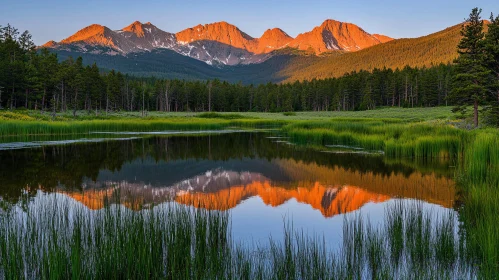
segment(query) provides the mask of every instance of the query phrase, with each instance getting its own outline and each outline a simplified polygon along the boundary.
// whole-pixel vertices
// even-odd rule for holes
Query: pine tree
[[[474,125],[478,128],[479,121],[478,116],[479,106],[485,101],[485,97],[487,90],[487,82],[490,72],[485,66],[485,52],[484,41],[483,22],[481,19],[481,9],[474,8],[466,21],[462,27],[461,34],[463,37],[458,46],[459,57],[455,60],[456,68],[456,75],[454,78],[455,87],[452,93],[451,97],[457,105],[454,109],[455,112],[466,113],[467,106],[473,105]]]
[[[368,80],[366,80],[363,92],[362,91],[363,97],[362,102],[360,106],[360,109],[363,110],[370,110],[375,109],[375,104],[373,98],[372,82]]]
[[[49,94],[57,82],[56,79],[56,75],[58,71],[58,62],[56,54],[51,53],[46,49],[42,49],[39,55],[37,63],[37,67],[39,75],[39,80],[41,84],[41,90],[43,91],[41,101],[41,111],[45,110],[47,101],[49,99],[47,95]]]
[[[28,52],[34,51],[36,46],[33,41],[32,39],[32,35],[26,30],[21,35],[18,40],[20,46],[23,51]]]
[[[485,38],[485,43],[487,55],[487,66],[491,73],[492,77],[491,78],[492,82],[490,84],[489,90],[490,94],[489,96],[491,105],[490,118],[495,125],[499,125],[499,16],[495,17],[492,14],[490,20],[491,22],[488,26],[488,31]]]
[[[72,66],[72,73],[71,71],[72,76],[70,81],[70,85],[73,91],[72,102],[73,112],[73,116],[76,116],[76,113],[79,107],[79,105],[81,97],[81,92],[83,88],[84,84],[84,70],[83,66],[82,59],[81,57],[78,57],[74,64]]]

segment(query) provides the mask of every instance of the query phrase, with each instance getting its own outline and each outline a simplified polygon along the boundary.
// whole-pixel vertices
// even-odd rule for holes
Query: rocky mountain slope
[[[172,50],[180,54],[205,62],[210,65],[232,65],[261,63],[271,58],[274,51],[289,47],[294,49],[311,51],[316,54],[334,51],[354,52],[393,40],[387,36],[368,33],[356,25],[327,19],[322,25],[309,32],[301,34],[295,38],[291,37],[281,29],[276,28],[267,30],[260,38],[254,38],[242,31],[237,27],[226,22],[220,22],[192,27],[179,32],[175,34],[163,31],[150,23],[135,22],[130,25],[119,30],[114,31],[102,25],[94,24],[84,28],[73,35],[59,42],[51,41],[42,46],[56,50],[77,51],[85,53],[125,56],[134,53],[165,49]]]
[[[326,52],[334,50],[351,51],[357,51],[392,40],[391,38],[380,35],[372,35],[366,32],[362,29],[354,24],[341,22],[332,20],[327,20],[320,26],[315,28],[311,31],[306,33],[300,34],[292,41],[288,45],[289,47],[296,48],[300,50],[313,50],[316,54],[320,54]]]

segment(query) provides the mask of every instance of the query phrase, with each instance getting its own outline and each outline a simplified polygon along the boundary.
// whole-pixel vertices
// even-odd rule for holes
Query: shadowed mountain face
[[[122,29],[114,31],[102,25],[94,24],[84,28],[73,35],[57,43],[53,41],[47,42],[43,47],[59,50],[67,50],[104,55],[122,55],[159,49],[168,49],[188,57],[203,61],[210,65],[231,65],[260,63],[272,57],[272,52],[287,47],[295,48],[299,50],[307,50],[312,49],[315,54],[338,50],[350,52],[359,50],[389,41],[391,38],[381,35],[372,35],[353,24],[328,20],[311,32],[300,34],[295,40],[282,30],[278,28],[269,29],[259,38],[254,38],[245,33],[235,26],[226,22],[220,22],[192,27],[174,34],[163,31],[149,22],[144,24],[137,21]]]
[[[250,198],[258,198],[265,204],[272,207],[279,207],[292,200],[308,205],[327,218],[357,210],[370,203],[381,203],[393,198],[408,198],[419,199],[449,208],[453,206],[456,193],[445,162],[439,162],[432,166],[427,163],[419,169],[417,164],[388,163],[380,156],[323,153],[307,149],[275,143],[263,133],[238,133],[219,136],[171,137],[154,137],[134,140],[47,147],[36,149],[1,151],[0,186],[0,196],[5,202],[16,203],[21,196],[34,195],[40,190],[61,193],[80,202],[90,209],[97,210],[119,198],[119,203],[134,210],[171,201],[203,208],[223,210],[236,208]]]

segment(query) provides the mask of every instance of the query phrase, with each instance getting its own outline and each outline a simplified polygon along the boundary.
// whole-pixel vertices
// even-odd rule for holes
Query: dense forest
[[[441,64],[430,67],[374,68],[370,71],[353,71],[336,78],[316,79],[277,84],[271,83],[255,85],[247,85],[219,80],[168,80],[152,77],[132,77],[113,70],[101,71],[96,64],[84,66],[82,57],[75,58],[69,57],[61,62],[56,55],[45,49],[36,49],[27,30],[21,34],[13,27],[8,25],[0,29],[0,107],[6,109],[22,108],[55,112],[85,110],[96,114],[114,111],[135,111],[139,110],[154,111],[249,111],[272,112],[307,111],[371,110],[381,106],[414,107],[426,107],[448,105],[460,105],[463,98],[455,94],[457,87],[463,87],[456,80],[456,64]],[[485,36],[482,25],[482,41],[487,43],[490,57],[499,44],[493,36]],[[489,28],[494,32],[499,22],[493,18]],[[486,67],[495,71],[494,58],[492,57]],[[490,98],[481,98],[480,105],[491,104]],[[494,83],[489,81],[492,90]],[[494,72],[489,71],[492,77]]]

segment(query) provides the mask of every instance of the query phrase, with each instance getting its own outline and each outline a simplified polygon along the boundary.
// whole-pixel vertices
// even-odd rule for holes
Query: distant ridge
[[[276,74],[283,77],[287,81],[319,79],[323,78],[338,77],[350,72],[364,70],[371,71],[375,68],[381,69],[385,67],[395,70],[404,68],[405,66],[418,67],[430,67],[433,65],[452,63],[457,56],[457,46],[461,38],[461,23],[441,31],[425,36],[417,38],[392,40],[386,43],[377,45],[357,52],[348,53],[343,55],[329,56],[325,56],[318,58],[307,58],[305,62],[303,59],[295,58]],[[299,67],[295,67],[298,63],[300,61]]]
[[[298,50],[307,50],[312,49],[314,53],[321,54],[326,52],[339,51],[353,52],[392,40],[388,37],[383,35],[371,35],[356,25],[327,19],[323,24],[312,31],[300,35],[296,38],[292,38],[285,32],[278,28],[269,29],[259,38],[253,38],[234,25],[223,21],[204,25],[199,25],[186,29],[175,34],[166,32],[158,28],[149,22],[143,23],[136,21],[120,30],[114,31],[102,25],[94,24],[84,28],[60,42],[51,41],[43,45],[44,47],[61,50],[74,50],[111,55],[125,55],[136,52],[151,51],[157,49],[170,49],[182,55],[206,62],[211,65],[231,65],[260,63],[270,58],[273,51],[288,47],[294,48]]]

